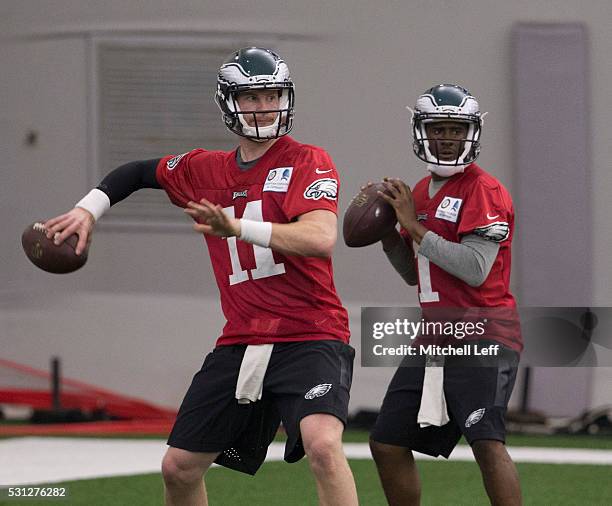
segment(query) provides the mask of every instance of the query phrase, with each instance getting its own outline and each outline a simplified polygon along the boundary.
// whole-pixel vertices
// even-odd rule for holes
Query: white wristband
[[[243,241],[263,247],[268,248],[270,243],[272,231],[272,222],[263,222],[245,219],[240,219],[241,227],[241,232],[239,238]]]
[[[82,208],[91,213],[96,221],[106,212],[111,208],[110,200],[106,193],[96,188],[92,190],[74,206]]]

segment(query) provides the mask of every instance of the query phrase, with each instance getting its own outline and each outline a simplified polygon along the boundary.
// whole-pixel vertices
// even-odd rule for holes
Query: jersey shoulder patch
[[[497,221],[475,229],[474,228],[473,233],[485,239],[495,242],[502,242],[508,239],[510,231],[509,224],[506,222]]]
[[[166,162],[166,166],[169,171],[170,171],[176,168],[182,158],[186,156],[190,152],[186,152],[186,153],[181,154],[174,157],[170,159]]]
[[[322,178],[314,181],[307,187],[303,194],[305,199],[319,200],[323,198],[330,200],[336,200],[338,193],[338,184],[336,179],[330,178]]]

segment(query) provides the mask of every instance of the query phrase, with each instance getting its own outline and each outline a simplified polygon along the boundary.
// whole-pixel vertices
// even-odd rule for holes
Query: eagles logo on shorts
[[[465,422],[465,427],[468,428],[477,423],[483,418],[485,412],[485,408],[481,408],[472,412],[468,417]]]
[[[331,390],[332,386],[333,385],[325,383],[327,384],[320,384],[312,388],[305,394],[304,398],[309,400],[317,397],[321,397],[326,394]]]

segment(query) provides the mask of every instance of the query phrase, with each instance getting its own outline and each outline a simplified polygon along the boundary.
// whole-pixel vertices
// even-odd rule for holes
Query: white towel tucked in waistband
[[[242,360],[236,387],[235,397],[239,404],[246,404],[260,400],[262,396],[263,384],[264,378],[273,349],[274,344],[264,344],[260,345],[251,345],[247,346]]]
[[[417,420],[420,427],[437,426],[442,426],[449,422],[449,418],[448,414],[443,385],[444,370],[443,365],[443,360],[437,357],[433,361],[429,356],[425,369],[420,408],[418,413]]]

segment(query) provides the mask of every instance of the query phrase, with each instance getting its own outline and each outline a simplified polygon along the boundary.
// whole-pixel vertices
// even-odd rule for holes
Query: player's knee
[[[410,454],[410,450],[406,448],[383,443],[370,439],[369,443],[370,445],[370,450],[374,460],[378,464],[393,461],[399,458],[406,458],[407,454]]]
[[[307,441],[304,441],[304,449],[311,466],[315,472],[329,473],[333,472],[340,462],[343,457],[341,441],[332,435],[326,434],[319,434]]]
[[[196,466],[179,457],[167,453],[162,460],[162,476],[167,487],[174,488],[182,488],[191,486],[201,480],[204,472],[199,466]]]
[[[493,440],[477,440],[472,443],[472,449],[475,459],[480,463],[491,461],[498,461],[502,458],[508,456],[505,446],[501,441]]]

